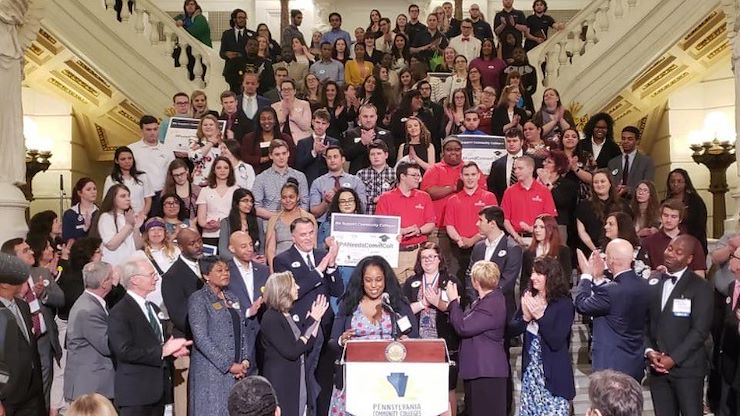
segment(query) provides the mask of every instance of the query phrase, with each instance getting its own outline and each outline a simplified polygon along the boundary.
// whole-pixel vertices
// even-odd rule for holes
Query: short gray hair
[[[84,285],[86,289],[99,289],[103,281],[110,275],[113,269],[111,264],[101,261],[96,262],[91,262],[86,264],[83,268],[82,272]]]
[[[630,416],[641,415],[643,410],[643,396],[641,388],[638,382],[633,378],[623,373],[611,370],[604,370],[593,373],[589,378],[590,381],[588,391],[591,410],[598,410],[602,416]]]
[[[125,262],[119,265],[118,267],[120,278],[120,284],[126,289],[130,289],[130,282],[132,277],[142,274],[142,266],[147,260],[146,258],[142,258],[135,254]]]

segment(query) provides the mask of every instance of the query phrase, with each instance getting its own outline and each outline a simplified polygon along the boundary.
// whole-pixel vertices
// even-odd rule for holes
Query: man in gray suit
[[[608,169],[613,177],[613,181],[617,186],[618,191],[621,196],[627,193],[633,193],[640,181],[645,180],[654,181],[655,171],[654,163],[651,157],[638,151],[638,147],[640,140],[640,132],[638,128],[634,126],[625,126],[621,133],[621,141],[622,155],[612,158],[608,163]]]
[[[98,393],[110,399],[114,399],[114,380],[115,372],[108,343],[108,315],[105,297],[110,291],[112,286],[112,266],[104,262],[93,262],[85,265],[82,272],[85,290],[71,308],[68,321],[67,338],[67,364],[64,376],[64,399],[70,402],[83,395],[91,393]]]

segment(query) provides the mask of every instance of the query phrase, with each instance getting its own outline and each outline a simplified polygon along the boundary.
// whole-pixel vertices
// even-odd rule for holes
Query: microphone
[[[395,310],[393,308],[391,304],[389,295],[387,292],[383,292],[381,298],[381,302],[382,306],[388,310],[390,312],[395,314]]]

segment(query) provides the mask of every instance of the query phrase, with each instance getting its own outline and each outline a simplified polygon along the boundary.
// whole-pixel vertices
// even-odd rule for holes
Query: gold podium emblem
[[[407,354],[407,350],[405,346],[399,342],[396,341],[389,343],[385,349],[385,356],[388,361],[393,362],[401,362],[405,360]]]

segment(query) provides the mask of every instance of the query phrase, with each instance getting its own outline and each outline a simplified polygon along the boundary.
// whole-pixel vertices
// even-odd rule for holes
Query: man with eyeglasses
[[[526,25],[526,18],[523,12],[513,8],[513,0],[502,0],[502,10],[496,13],[493,22],[495,28],[494,30],[499,39],[499,43],[504,43],[507,35],[512,34],[516,40],[515,44],[518,46],[522,46],[523,34],[528,31],[528,27]]]
[[[423,31],[427,30],[427,28],[419,19],[420,10],[419,6],[415,4],[411,4],[408,8],[409,18],[406,28],[406,31],[408,35],[408,39],[409,45],[413,45],[415,41],[417,34]]]
[[[477,38],[473,35],[474,24],[470,17],[462,20],[460,27],[461,29],[461,34],[451,39],[449,43],[450,47],[454,48],[457,53],[466,57],[467,61],[470,62],[475,58],[479,57],[481,48],[481,40]]]
[[[190,98],[188,94],[184,92],[178,92],[172,97],[174,112],[172,116],[164,116],[159,124],[158,139],[160,143],[165,143],[166,134],[168,129],[169,123],[171,117],[176,117],[191,118],[191,111]],[[178,157],[187,157],[187,151],[185,150],[182,156],[178,155]]]
[[[400,231],[401,239],[398,265],[394,271],[401,284],[408,278],[415,274],[414,268],[419,248],[424,243],[428,240],[429,235],[434,231],[436,216],[432,200],[428,193],[418,189],[421,178],[420,167],[415,163],[400,162],[396,170],[397,188],[384,193],[379,197],[376,209],[376,215],[400,216]]]
[[[328,172],[315,179],[310,187],[309,198],[310,212],[315,216],[319,226],[328,219],[326,214],[337,191],[343,188],[349,188],[355,190],[360,200],[359,203],[366,200],[366,189],[364,184],[360,178],[354,175],[344,172],[343,167],[345,160],[344,154],[341,148],[336,145],[331,145],[325,151],[323,157],[325,158]]]
[[[479,5],[474,3],[470,6],[469,10],[470,18],[473,24],[473,30],[474,36],[478,39],[482,41],[485,39],[493,39],[493,32],[490,24],[483,19],[483,14],[481,13]]]
[[[159,308],[151,302],[146,301],[146,297],[155,290],[159,276],[150,262],[138,256],[120,265],[120,281],[127,293],[110,311],[108,329],[109,345],[116,363],[114,386],[114,397],[121,416],[163,415],[168,392],[173,381],[170,375],[169,357],[178,358],[187,357],[189,353],[188,347],[193,343],[182,336],[173,337],[166,333],[165,328],[159,318],[160,312]]]

